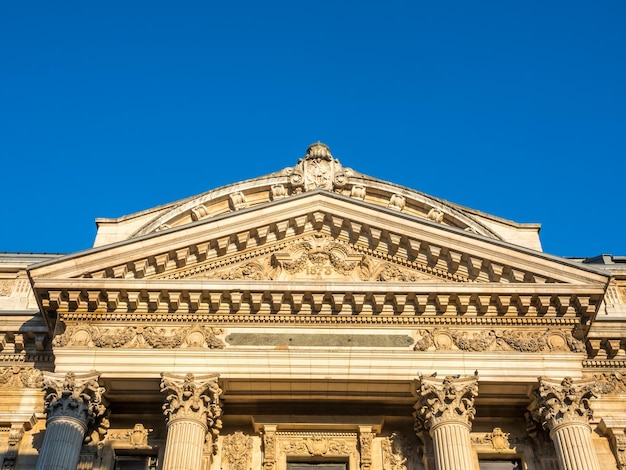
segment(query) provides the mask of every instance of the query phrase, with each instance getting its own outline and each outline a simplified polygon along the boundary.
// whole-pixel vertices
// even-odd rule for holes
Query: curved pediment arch
[[[339,160],[333,157],[328,146],[319,142],[309,146],[304,157],[300,158],[296,165],[271,174],[221,187],[182,201],[157,214],[134,231],[131,237],[136,237],[191,223],[200,220],[210,219],[227,213],[258,206],[311,191],[321,190],[333,192],[380,207],[388,208],[409,215],[422,218],[477,234],[496,239],[504,239],[501,235],[484,223],[470,211],[462,207],[408,188],[360,173],[350,168],[343,167]]]

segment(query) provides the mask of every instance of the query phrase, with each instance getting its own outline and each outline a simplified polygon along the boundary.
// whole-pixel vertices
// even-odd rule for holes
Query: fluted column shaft
[[[534,419],[541,423],[543,427],[549,430],[559,459],[559,465],[562,470],[600,470],[600,466],[591,437],[591,428],[587,421],[592,417],[592,411],[590,405],[590,399],[595,397],[593,390],[593,381],[580,381],[574,382],[571,378],[567,377],[560,382],[545,378],[539,378],[540,384],[538,389],[535,393],[535,399],[530,409]]]
[[[214,440],[217,436],[221,427],[220,417],[222,412],[219,397],[221,390],[218,385],[218,375],[195,377],[192,373],[185,376],[167,374],[162,374],[161,391],[168,393],[163,409],[167,419],[167,435],[164,459],[163,470],[196,470],[201,469],[205,444],[215,453],[216,449]]]
[[[432,427],[430,431],[434,446],[436,466],[437,470],[474,470],[474,466],[470,435],[470,428],[468,424],[459,422],[443,422]]]
[[[47,421],[46,432],[43,444],[40,453],[37,470],[55,470],[76,469],[79,460],[81,447],[87,428],[86,423],[81,420],[69,417],[60,416]]]
[[[569,423],[554,428],[551,434],[560,463],[563,470],[600,470],[600,465],[591,440],[591,429],[589,425],[581,423]]]
[[[196,420],[190,419],[174,419],[167,424],[167,437],[163,468],[165,470],[196,470],[201,468],[203,451],[205,439],[208,429],[206,425]]]
[[[416,430],[420,436],[426,429],[432,439],[434,449],[436,470],[474,470],[474,457],[470,438],[471,422],[475,413],[474,406],[474,400],[478,393],[478,376],[466,378],[447,377],[440,379],[433,377],[421,377],[419,387],[419,401],[415,406]]]
[[[104,389],[98,385],[99,373],[92,373],[77,375],[70,373],[64,375],[49,373],[44,373],[44,386],[48,393],[45,399],[48,416],[44,438],[36,468],[36,470],[76,470],[79,461],[82,444],[86,434],[93,425],[103,416],[105,408],[102,404],[102,396]]]

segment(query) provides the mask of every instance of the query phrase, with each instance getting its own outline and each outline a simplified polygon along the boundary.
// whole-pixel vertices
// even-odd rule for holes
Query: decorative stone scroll
[[[344,169],[338,160],[334,158],[330,152],[329,147],[322,143],[318,142],[308,147],[305,157],[300,159],[295,167],[285,170],[292,188],[292,193],[296,194],[316,189],[322,189],[330,191],[338,191],[343,189],[348,182],[348,178],[353,172],[349,169]]]
[[[619,372],[615,372],[611,373],[607,373],[595,374],[591,377],[595,394],[606,396],[626,394],[626,376]]]
[[[224,343],[216,336],[224,333],[222,329],[198,325],[192,327],[174,328],[141,327],[107,328],[96,327],[89,325],[68,326],[64,333],[56,337],[53,343],[55,347],[89,347],[115,349],[144,348],[162,349],[195,348],[220,349],[225,347]]]
[[[472,352],[499,351],[515,351],[525,353],[554,352],[584,352],[584,344],[573,337],[571,331],[550,328],[541,330],[515,329],[458,330],[441,328],[432,330],[418,330],[414,350],[418,351],[437,350],[458,350]]]
[[[224,437],[222,447],[222,468],[227,468],[230,470],[248,470],[251,468],[252,454],[252,438],[243,434],[242,432],[238,431],[233,434]]]
[[[43,385],[43,374],[40,370],[32,368],[23,368],[16,366],[10,367],[0,368],[0,388],[23,388],[40,389]]]
[[[569,376],[560,381],[540,377],[539,382],[539,387],[534,394],[534,400],[529,409],[534,419],[541,423],[544,428],[549,430],[563,470],[600,470],[599,462],[591,438],[591,428],[588,423],[592,415],[590,400],[595,397],[593,382],[588,380],[575,382]]]

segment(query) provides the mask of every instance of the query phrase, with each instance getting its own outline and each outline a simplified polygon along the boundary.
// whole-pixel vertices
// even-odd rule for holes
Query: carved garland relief
[[[192,327],[174,328],[142,327],[106,328],[78,325],[80,326],[69,326],[62,335],[57,336],[53,343],[55,347],[89,347],[118,349],[141,348],[146,349],[150,348],[159,349],[190,348],[221,349],[226,345],[216,336],[224,334],[222,329],[196,325]]]
[[[547,352],[584,352],[584,346],[582,342],[574,338],[570,331],[563,331],[549,328],[544,330],[491,329],[474,331],[446,329],[441,328],[432,330],[418,330],[416,343],[414,347],[414,351],[445,350],[459,350],[471,352],[500,351],[515,351],[528,353]]]

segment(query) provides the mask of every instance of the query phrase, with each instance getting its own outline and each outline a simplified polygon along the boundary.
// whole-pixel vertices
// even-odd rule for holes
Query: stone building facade
[[[607,255],[589,259],[565,259],[541,252],[538,225],[514,223],[344,168],[324,144],[316,143],[290,168],[118,219],[97,219],[98,231],[93,249],[68,255],[0,254],[0,461],[3,469],[324,470],[626,470],[626,259]]]

